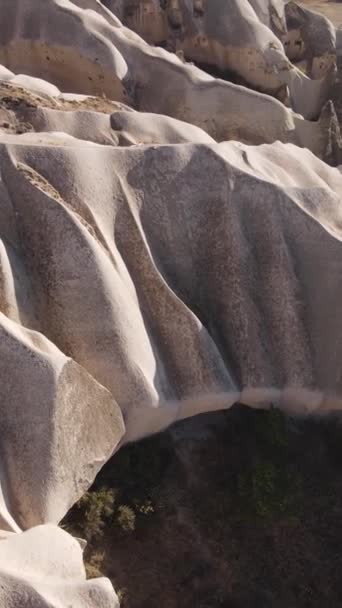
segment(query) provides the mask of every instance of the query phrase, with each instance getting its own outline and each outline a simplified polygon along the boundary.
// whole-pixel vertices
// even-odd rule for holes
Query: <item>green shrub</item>
[[[121,505],[118,509],[118,513],[116,519],[120,527],[125,531],[134,531],[135,527],[136,515],[133,509],[127,505]]]
[[[101,568],[104,560],[105,555],[103,551],[101,552],[96,552],[91,555],[90,559],[85,561],[85,566],[87,579],[97,578],[103,576]]]
[[[88,492],[81,498],[77,504],[77,507],[79,511],[78,526],[83,537],[89,542],[95,539],[103,534],[103,530],[107,522],[113,516],[116,497],[116,493],[114,489],[103,488],[95,492]]]
[[[282,516],[289,518],[297,515],[300,489],[300,478],[295,472],[290,470],[286,467],[277,466],[271,461],[263,460],[252,466],[250,470],[245,473],[240,475],[238,481],[238,492],[239,496],[242,501],[242,509],[245,513],[258,518],[265,519],[276,518]]]
[[[272,406],[271,409],[267,411],[257,412],[255,430],[259,440],[264,441],[268,446],[278,448],[283,448],[288,446],[289,442],[288,420],[284,413]]]

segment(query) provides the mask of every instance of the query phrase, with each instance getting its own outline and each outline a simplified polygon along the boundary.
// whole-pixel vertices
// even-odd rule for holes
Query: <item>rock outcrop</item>
[[[128,29],[118,25],[98,0],[86,0],[87,10],[79,7],[85,2],[74,3],[68,0],[37,0],[33,7],[31,0],[2,0],[3,10],[0,15],[0,60],[9,70],[47,80],[65,92],[90,95],[105,95],[111,99],[128,104],[141,111],[168,115],[174,118],[191,123],[201,128],[217,141],[232,139],[254,144],[267,143],[279,140],[310,148],[316,154],[324,158],[327,143],[325,130],[321,128],[320,123],[313,123],[292,112],[277,100],[267,95],[211,77],[192,65],[185,65],[179,58],[159,48],[150,47]],[[300,85],[302,80],[294,70],[294,87],[299,83],[300,97],[308,103],[316,98],[312,92],[308,93]],[[270,64],[272,72],[273,58]],[[271,54],[277,51],[270,49]]]
[[[119,602],[108,580],[103,578],[87,581],[83,564],[81,548],[76,540],[57,526],[46,525],[36,527],[21,534],[9,534],[0,540],[0,604],[5,607],[36,608],[55,608],[71,606],[75,608],[119,608]]]
[[[122,436],[124,429],[120,409],[110,394],[73,361],[69,359],[41,334],[24,328],[22,324],[34,326],[36,310],[32,299],[34,286],[25,271],[25,262],[10,234],[6,232],[1,241],[1,267],[0,283],[1,287],[0,342],[1,364],[0,368],[1,446],[0,450],[2,467],[0,512],[1,528],[19,530],[13,519],[23,528],[29,528],[43,522],[59,522],[66,512],[91,484],[97,472],[112,453]],[[43,304],[37,292],[34,299],[38,307]],[[49,289],[47,284],[43,288]]]
[[[127,26],[138,33],[151,44],[164,45],[170,50],[183,52],[186,59],[217,69],[222,75],[229,74],[250,86],[282,98],[287,87],[292,108],[307,118],[316,118],[328,96],[333,79],[336,54],[334,28],[327,19],[309,10],[300,8],[292,2],[284,9],[285,2],[277,0],[266,2],[259,0],[232,0],[228,2],[220,0],[171,0],[164,2],[157,0],[103,0],[105,4],[124,21]],[[305,70],[299,69],[289,61],[298,61],[306,59]]]

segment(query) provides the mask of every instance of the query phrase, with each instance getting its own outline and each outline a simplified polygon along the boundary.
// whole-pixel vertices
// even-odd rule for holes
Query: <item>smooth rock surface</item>
[[[68,534],[56,526],[49,525],[35,527],[23,533],[12,535],[0,540],[0,605],[7,608],[119,608],[119,601],[108,580],[103,578],[87,581],[83,564],[82,551],[79,543]]]
[[[14,271],[21,273],[21,284],[27,285],[28,295],[4,290],[5,313],[14,321],[24,318],[26,326],[38,330],[111,392],[126,417],[126,441],[158,431],[177,420],[202,411],[227,407],[238,400],[257,407],[271,402],[298,412],[339,409],[340,377],[335,328],[337,276],[327,269],[338,266],[340,255],[340,217],[341,175],[308,153],[290,145],[247,147],[239,143],[136,146],[121,149],[84,142],[62,135],[29,133],[21,136],[3,136],[1,152],[2,180],[6,186],[7,222],[14,248],[18,232],[21,246]],[[325,306],[315,304],[324,292]]]
[[[25,261],[19,257],[13,242],[11,246],[5,237],[1,242],[0,265],[0,292],[1,308],[6,314],[0,313],[0,404],[1,416],[0,427],[1,443],[0,452],[2,475],[0,480],[3,498],[0,504],[0,513],[4,524],[12,527],[6,511],[11,514],[20,527],[27,528],[42,522],[59,522],[67,511],[91,484],[96,474],[111,454],[121,438],[124,429],[120,410],[110,394],[73,361],[64,356],[58,349],[41,334],[23,328],[20,319],[30,312],[21,302],[27,302],[32,294],[33,275],[31,286],[24,269]],[[39,308],[39,296],[34,300]]]
[[[330,88],[334,78],[334,65],[336,54],[334,26],[325,18],[309,10],[300,8],[296,4],[275,0],[267,2],[260,0],[231,0],[227,2],[223,0],[172,0],[163,4],[157,0],[144,0],[137,2],[130,0],[103,0],[105,4],[130,28],[138,33],[151,44],[164,45],[170,50],[183,52],[186,58],[199,64],[215,67],[224,76],[227,72],[240,78],[242,83],[247,83],[252,87],[279,96],[283,95],[284,87],[288,87],[290,102],[294,110],[309,118],[316,117],[328,97]],[[307,58],[307,70],[298,70],[288,59],[298,59]],[[300,57],[295,56],[299,47]]]
[[[200,127],[217,141],[235,139],[254,144],[280,140],[309,148],[323,158],[326,149],[325,133],[318,123],[313,123],[292,112],[276,99],[237,85],[214,78],[162,49],[149,47],[141,38],[109,17],[107,12],[96,0],[88,0],[86,10],[70,0],[37,0],[33,6],[31,0],[0,0],[0,62],[11,71],[46,80],[64,92],[88,95],[105,95],[111,99],[133,105],[136,109],[144,112],[164,114]],[[305,103],[316,104],[314,111],[307,115],[317,114],[323,102],[321,95],[317,106],[317,94],[320,90],[319,81],[313,81],[308,92],[305,83],[312,83],[295,68],[284,73],[291,73],[291,84]],[[276,49],[270,48],[267,55],[271,72],[279,54],[278,48],[281,42],[276,38]],[[273,40],[274,34],[259,22],[262,32]],[[288,61],[282,50],[281,59],[288,67]]]

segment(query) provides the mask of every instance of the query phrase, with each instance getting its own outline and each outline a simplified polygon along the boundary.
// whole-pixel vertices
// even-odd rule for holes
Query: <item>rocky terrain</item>
[[[342,399],[342,341],[338,332],[342,223],[340,63],[341,41],[339,24],[312,10],[311,4],[268,0],[168,0],[0,0],[0,604],[9,608],[115,608],[121,603],[131,608],[244,606],[338,606],[337,576],[329,575],[330,594],[324,595],[301,577],[290,574],[286,591],[269,589],[237,551],[236,517],[255,521],[240,538],[245,552],[250,550],[249,538],[257,538],[255,518],[280,522],[273,536],[283,529],[300,534],[311,496],[317,523],[323,512],[310,483],[315,469],[311,462],[297,474],[302,448],[313,449],[317,416],[324,426],[323,455],[316,466],[331,468],[330,487],[339,488],[331,462],[339,458],[327,445],[337,440]],[[199,551],[198,573],[183,577],[184,563],[194,564],[193,550],[173,578],[164,574],[177,557],[164,529],[168,520],[176,538],[186,537]],[[271,452],[261,456],[267,433],[248,427],[256,412],[224,412],[239,403],[254,409],[272,427]],[[247,464],[226,478],[221,467],[235,456],[233,426],[246,444]],[[134,442],[170,428],[151,440],[147,460]],[[198,509],[207,482],[210,495],[223,502],[221,512],[203,498],[203,510]],[[311,558],[303,548],[317,541],[309,525],[302,544],[304,564]],[[160,532],[166,550],[162,555],[152,548]],[[111,543],[111,526],[115,528],[122,561]],[[144,525],[150,516],[158,525],[150,536]],[[211,528],[204,516],[212,509],[217,524]],[[340,512],[340,503],[327,500],[324,507]],[[133,465],[125,469],[123,454],[133,454]],[[272,585],[278,586],[284,564],[280,564]],[[163,455],[172,467],[164,480]],[[191,494],[176,493],[179,479]],[[217,574],[200,574],[208,563]],[[190,509],[199,520],[188,526]],[[240,586],[250,570],[244,596]],[[170,589],[182,585],[185,591],[175,595]],[[86,539],[87,574],[82,561]],[[255,436],[255,452],[247,449]],[[153,558],[144,563],[144,550]]]
[[[330,20],[334,24],[336,28],[342,28],[342,8],[341,3],[337,1],[327,0],[302,0],[300,4],[306,5],[310,9],[314,11],[322,14]]]

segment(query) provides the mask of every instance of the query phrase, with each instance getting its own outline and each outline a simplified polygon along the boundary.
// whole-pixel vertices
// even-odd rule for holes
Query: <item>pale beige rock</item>
[[[89,10],[93,11],[98,14],[111,24],[117,27],[121,27],[121,23],[119,19],[114,15],[112,11],[105,7],[101,0],[73,0],[73,3],[80,8],[85,10]]]
[[[287,28],[285,10],[286,0],[270,0],[266,3],[265,0],[248,0],[249,4],[251,5],[259,19],[263,23],[273,31],[279,34],[286,32]]]
[[[294,2],[291,1],[286,3],[285,10],[287,29],[289,33],[296,32],[296,38],[295,42],[298,50],[299,47],[302,57],[306,58],[306,71],[312,78],[321,78],[331,65],[336,55],[336,33],[333,24],[324,16],[304,6],[300,6]]]
[[[101,29],[101,21],[108,23],[93,11],[86,11],[79,8],[73,3],[66,0],[36,0],[33,6],[31,0],[1,0],[0,33],[0,62],[15,73],[19,72],[46,80],[52,83],[63,91],[86,94],[98,94],[105,90],[119,101],[125,101],[127,96],[123,82],[127,75],[127,66],[120,52],[101,35],[95,36],[92,31],[92,24],[98,24]]]
[[[11,529],[11,522],[7,515],[8,511],[20,527],[27,528],[45,522],[59,522],[72,505],[90,485],[98,471],[112,453],[121,438],[124,429],[120,411],[112,396],[79,366],[60,352],[57,347],[41,334],[24,329],[20,323],[22,298],[33,296],[33,280],[31,284],[32,293],[23,293],[20,274],[23,270],[24,257],[18,265],[15,245],[8,243],[5,234],[1,241],[2,249],[0,260],[0,307],[7,316],[0,312],[0,408],[1,412],[0,427],[1,444],[0,451],[2,474],[0,481],[2,497],[0,504],[0,514],[4,523]],[[38,309],[40,297],[37,292],[35,299]]]
[[[214,143],[213,139],[206,133],[193,125],[164,116],[153,114],[148,114],[124,110],[115,112],[111,115],[93,111],[82,110],[66,111],[43,107],[20,107],[13,110],[12,120],[14,128],[24,124],[30,125],[31,130],[38,132],[58,132],[70,135],[79,139],[105,145],[126,145],[156,143]]]
[[[11,71],[4,67],[5,66],[0,65],[0,80],[2,81],[6,81],[12,79],[15,75]]]
[[[156,143],[160,144],[201,143],[215,143],[213,139],[209,135],[199,128],[187,123],[168,117],[154,114],[135,112],[116,112],[111,115],[110,119],[111,127],[118,137],[119,145],[146,144]]]
[[[181,50],[187,59],[219,69],[223,74],[228,71],[236,75],[253,87],[280,96],[285,85],[289,87],[291,105],[295,111],[310,119],[316,117],[328,97],[335,73],[334,66],[336,57],[335,30],[327,19],[290,3],[291,7],[284,13],[285,2],[278,0],[269,1],[261,0],[209,0],[173,0],[163,5],[157,0],[145,0],[141,2],[110,0],[106,4],[121,18],[128,27],[133,29],[151,44],[168,44],[168,48],[177,51]],[[293,28],[295,10],[296,14],[296,25],[300,30],[306,44],[306,56],[311,66],[306,75],[290,63],[286,57],[282,42],[290,49],[289,58],[296,58],[291,51],[290,39],[287,32],[287,15]]]
[[[58,132],[70,135],[79,139],[105,145],[118,145],[119,138],[111,128],[110,119],[110,115],[99,112],[79,110],[64,112],[66,111],[47,108],[28,108],[16,112],[16,116],[22,121],[29,123],[36,132]]]
[[[5,608],[83,608],[119,608],[119,601],[108,580],[103,578],[87,581],[83,564],[82,551],[77,541],[58,527],[51,525],[39,526],[20,534],[10,535],[0,541],[0,605]]]
[[[209,76],[191,65],[185,65],[175,56],[160,49],[153,49],[126,28],[114,25],[104,16],[93,10],[84,10],[67,0],[36,0],[33,9],[31,0],[1,0],[0,25],[0,60],[8,69],[48,80],[63,91],[87,94],[104,93],[111,99],[131,101],[136,108],[143,111],[169,115],[180,120],[191,123],[204,130],[216,140],[238,139],[250,143],[271,142],[277,140],[288,141],[307,147],[322,157],[327,143],[322,144],[325,135],[316,124],[306,121],[286,108],[275,99]],[[305,98],[309,104],[315,97],[305,94]],[[297,72],[293,72],[297,89],[296,78],[303,83]],[[30,27],[33,19],[36,28]]]
[[[36,78],[22,74],[18,74],[20,75],[15,75],[11,78],[6,78],[7,82],[16,86],[22,87],[40,95],[51,97],[57,97],[61,94],[58,88],[52,84],[45,81],[39,78]]]
[[[10,306],[11,296],[6,297],[8,315],[18,317],[25,314],[27,326],[31,323],[110,391],[123,410],[127,427],[125,442],[157,431],[180,418],[230,405],[239,399],[256,407],[270,402],[302,412],[339,408],[340,381],[335,326],[336,284],[330,269],[330,259],[338,267],[340,257],[339,198],[342,193],[341,173],[324,165],[310,153],[288,145],[249,147],[239,143],[136,146],[125,148],[104,147],[59,135],[30,134],[3,138],[1,156],[2,176],[15,217],[7,216],[7,225],[16,224],[25,256],[25,282],[32,285],[30,310],[25,299],[17,297],[16,308]],[[322,290],[325,294],[325,307],[318,303]]]

